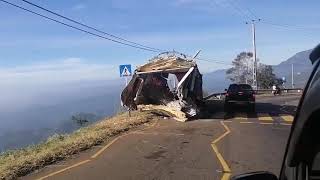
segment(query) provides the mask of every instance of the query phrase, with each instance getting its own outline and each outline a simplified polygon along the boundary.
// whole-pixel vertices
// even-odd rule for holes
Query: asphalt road
[[[65,161],[49,166],[22,178],[23,179],[135,179],[211,179],[227,179],[232,175],[250,171],[267,170],[277,174],[279,173],[286,143],[289,133],[292,116],[299,98],[298,96],[258,97],[256,113],[247,113],[244,108],[234,107],[235,113],[225,114],[223,110],[223,105],[218,101],[212,101],[208,103],[207,114],[201,119],[183,123],[168,119],[153,122],[151,125],[133,130],[124,135],[117,137],[112,141],[79,154]]]

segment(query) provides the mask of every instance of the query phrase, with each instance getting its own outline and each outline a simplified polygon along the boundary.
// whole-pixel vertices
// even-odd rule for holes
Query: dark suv
[[[251,86],[247,84],[231,84],[226,92],[225,97],[225,111],[227,111],[227,112],[231,110],[231,106],[235,104],[242,104],[247,105],[249,111],[255,111],[255,94]]]

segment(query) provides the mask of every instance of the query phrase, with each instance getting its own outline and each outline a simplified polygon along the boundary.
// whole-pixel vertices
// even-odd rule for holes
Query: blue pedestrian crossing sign
[[[120,77],[123,77],[132,76],[131,65],[129,64],[125,65],[120,65],[119,67],[120,73]]]

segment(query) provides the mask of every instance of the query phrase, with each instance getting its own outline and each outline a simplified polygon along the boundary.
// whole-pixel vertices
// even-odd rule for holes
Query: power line
[[[38,5],[26,0],[22,0],[22,1],[31,5],[38,8],[55,15],[72,22],[85,27],[95,31],[114,38],[120,40],[139,46],[146,48],[151,49],[158,51],[163,51],[163,50],[147,46],[131,41],[128,40],[114,35],[103,31],[93,27],[85,24],[81,22],[77,21],[62,15],[55,12],[53,12],[53,11]]]
[[[153,49],[142,47],[126,43],[116,40],[100,35],[74,26],[63,22],[50,17],[44,15],[28,9],[15,4],[7,1],[5,0],[0,0],[0,1],[17,8],[33,14],[41,17],[46,19],[57,23],[68,27],[85,33],[101,38],[117,43],[135,48],[148,51],[155,52],[159,52],[160,49],[157,50],[153,48]],[[230,65],[232,65],[222,61],[211,60],[199,58],[194,58],[201,61],[204,61],[219,64]],[[24,0],[23,0],[21,1],[26,1]]]
[[[250,14],[253,20],[254,19],[259,19],[257,15],[256,17],[256,14],[250,9],[246,7],[243,8],[245,8],[247,12],[250,12],[247,14]],[[231,1],[233,2],[234,5],[235,3],[235,1]],[[238,7],[241,9],[239,5]]]
[[[245,21],[248,19],[244,16],[242,15],[244,14],[242,14],[237,11],[232,11],[232,15],[236,16],[234,17],[239,17],[239,15],[242,16],[243,16],[244,22]],[[227,8],[223,6],[217,2],[215,1],[217,0],[210,1],[216,5],[216,6],[220,6],[222,8]],[[231,6],[230,2],[229,5]]]
[[[246,12],[249,12],[254,19],[257,19],[261,20],[261,23],[268,24],[274,26],[276,26],[290,29],[303,30],[320,29],[320,27],[318,28],[314,28],[299,26],[287,24],[281,23],[282,24],[278,23],[274,23],[273,21],[268,20],[264,18],[260,18],[255,14],[253,10],[247,7],[243,7],[248,11]]]
[[[252,19],[249,15],[242,10],[241,7],[240,7],[237,5],[231,0],[232,1],[225,1],[229,3],[228,4],[232,6],[233,9],[237,11],[240,15],[242,15],[245,21],[249,20],[247,19]]]
[[[252,16],[256,19],[260,19],[255,15],[256,14],[252,12],[254,11],[252,11],[248,8],[246,8],[247,10],[251,15]]]
[[[273,21],[267,20],[263,18],[263,19],[258,17],[254,12],[254,11],[247,7],[243,7],[245,8],[247,12],[249,12],[254,19],[259,21],[259,22],[264,24],[274,26],[272,27],[280,28],[288,30],[313,30],[320,29],[320,28],[311,28],[299,26],[294,25],[274,23]],[[304,34],[305,36],[306,37],[314,39],[314,38],[311,37],[306,34]]]
[[[288,29],[295,30],[315,30],[320,29],[320,26],[319,28],[315,27],[314,28],[310,27],[306,27],[293,25],[276,23],[273,22],[268,20],[262,19],[262,23],[274,26],[281,27]]]
[[[213,60],[200,58],[194,58],[197,60],[208,62],[214,63],[217,64],[228,65],[232,65],[232,64],[222,61]]]
[[[106,37],[92,32],[85,30],[82,29],[65,23],[55,19],[49,17],[33,11],[20,6],[13,3],[9,2],[5,0],[0,0],[0,1],[15,7],[28,12],[44,18],[48,20],[53,21],[60,24],[85,33],[101,38],[117,43],[128,46],[139,49],[154,52],[158,52],[158,51],[142,47],[126,43],[116,40],[109,38]]]

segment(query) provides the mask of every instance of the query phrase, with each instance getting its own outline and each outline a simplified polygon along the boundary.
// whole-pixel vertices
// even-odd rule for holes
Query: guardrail
[[[281,91],[281,93],[300,93],[304,90],[301,88],[283,88],[285,89],[280,89]],[[256,90],[256,94],[263,94],[268,92],[271,93],[275,90],[269,89],[258,89],[260,90]]]
[[[284,88],[286,89],[281,89],[281,93],[302,93],[303,89],[301,88]],[[203,98],[203,100],[207,100],[213,97],[215,97],[219,99],[220,99],[219,97],[223,96],[227,93],[225,92],[222,92],[218,93],[214,93],[207,96]],[[255,94],[265,94],[270,93],[271,95],[274,90],[270,89],[257,89],[259,90],[255,90]]]

